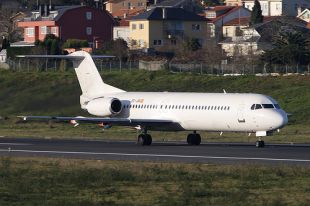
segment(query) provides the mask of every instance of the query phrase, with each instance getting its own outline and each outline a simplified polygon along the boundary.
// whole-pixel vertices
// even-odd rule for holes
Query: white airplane
[[[255,133],[258,138],[256,145],[258,147],[264,147],[264,142],[261,137],[270,135],[273,132],[284,126],[288,123],[287,113],[283,110],[275,100],[268,96],[260,94],[242,93],[206,93],[154,92],[127,92],[123,90],[104,83],[93,61],[92,56],[82,51],[78,51],[68,55],[50,56],[56,58],[65,58],[73,60],[74,66],[82,92],[80,99],[81,108],[88,111],[88,113],[98,117],[62,117],[40,116],[22,116],[24,120],[41,119],[50,119],[64,121],[102,123],[106,125],[115,125],[132,126],[137,128],[141,128],[141,133],[138,137],[138,143],[142,145],[150,145],[152,142],[152,136],[147,132],[151,130],[166,131],[194,131],[187,136],[187,141],[189,145],[199,145],[201,142],[201,137],[197,131],[228,132],[238,132]],[[48,56],[29,55],[24,57],[46,57]]]

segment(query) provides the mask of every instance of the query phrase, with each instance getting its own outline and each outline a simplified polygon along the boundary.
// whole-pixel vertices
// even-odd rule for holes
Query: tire
[[[188,145],[193,145],[193,134],[189,134],[187,137],[187,141]]]
[[[194,139],[194,145],[200,145],[201,141],[201,138],[200,134],[198,134],[194,135],[195,139],[194,137],[195,141]]]
[[[261,141],[261,148],[265,147],[265,145],[264,141]]]
[[[147,134],[145,136],[145,141],[146,141],[145,145],[151,145],[152,143],[152,139],[151,135]]]
[[[145,141],[146,143],[145,138],[146,140],[145,136],[146,135],[140,134],[138,137],[138,142],[136,142],[140,145],[145,145]]]
[[[258,148],[263,148],[265,145],[264,141],[256,141],[255,147],[256,146]]]

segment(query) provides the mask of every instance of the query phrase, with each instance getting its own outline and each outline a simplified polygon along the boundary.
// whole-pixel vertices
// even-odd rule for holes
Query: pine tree
[[[252,9],[251,15],[251,19],[250,24],[253,25],[260,23],[264,22],[263,21],[263,17],[262,13],[261,6],[258,0],[255,0],[254,5]]]

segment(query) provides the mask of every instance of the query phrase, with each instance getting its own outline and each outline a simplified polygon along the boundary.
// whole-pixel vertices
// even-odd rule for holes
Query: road
[[[310,144],[289,145],[283,144],[268,144],[263,148],[256,148],[254,144],[240,143],[206,143],[199,146],[189,146],[183,142],[155,142],[150,146],[141,146],[137,145],[132,141],[112,141],[72,140],[33,138],[0,138],[0,156],[15,156],[36,157],[41,156],[48,157],[73,158],[90,159],[144,161],[169,162],[199,163],[222,164],[293,164],[297,165],[310,166]]]

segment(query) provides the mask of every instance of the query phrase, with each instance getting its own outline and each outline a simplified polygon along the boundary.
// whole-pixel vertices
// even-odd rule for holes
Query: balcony
[[[184,30],[169,29],[165,29],[167,30],[164,30],[164,36],[169,39],[176,38],[183,38],[184,36]]]

